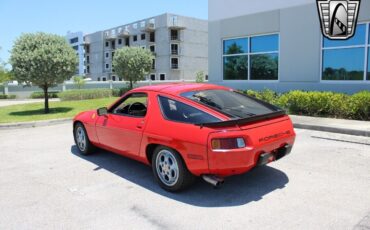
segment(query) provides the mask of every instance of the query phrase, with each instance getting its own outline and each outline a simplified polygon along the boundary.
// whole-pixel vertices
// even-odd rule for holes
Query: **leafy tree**
[[[12,78],[11,72],[7,69],[6,70],[5,64],[1,63],[0,64],[0,84],[11,80]]]
[[[44,91],[45,103],[45,113],[49,113],[48,93],[48,89],[62,83],[74,75],[78,61],[75,52],[72,47],[71,48],[63,37],[56,35],[43,33],[39,32],[40,33],[34,33],[24,34],[16,40],[11,53],[10,63],[13,69],[14,77],[19,82],[36,85]]]
[[[200,71],[196,73],[196,82],[199,83],[203,83],[205,80],[205,75],[203,71]]]
[[[84,78],[81,76],[74,76],[73,79],[74,83],[78,89],[79,89],[83,88],[86,82]]]
[[[267,80],[277,80],[278,78],[278,58],[277,54],[262,54],[258,55],[255,55],[251,56],[251,78],[255,80],[262,80],[260,79]]]
[[[224,63],[224,73],[225,79],[230,80],[246,80],[248,77],[248,56],[241,55],[243,56],[234,56],[226,57]]]
[[[137,82],[145,79],[145,75],[149,74],[150,70],[151,70],[152,64],[154,57],[151,52],[147,49],[143,49],[139,47],[124,47],[117,50],[115,53],[113,61],[114,68],[117,74],[122,77],[126,81],[130,82],[129,86],[131,90],[133,88],[133,84]]]
[[[237,45],[237,43],[233,43],[233,44],[229,46],[226,52],[226,54],[237,54],[244,53],[242,46]]]
[[[11,73],[6,67],[6,63],[4,62],[0,59],[0,84],[6,82],[6,81],[10,81],[12,78]],[[1,48],[0,46],[0,50],[1,52]]]

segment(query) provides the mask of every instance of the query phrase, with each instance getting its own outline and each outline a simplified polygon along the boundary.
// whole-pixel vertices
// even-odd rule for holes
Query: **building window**
[[[155,70],[156,64],[156,60],[154,59],[152,59],[152,69]]]
[[[177,58],[171,58],[171,69],[179,69],[179,59]]]
[[[89,56],[86,56],[86,63],[89,64],[90,62]]]
[[[130,40],[128,36],[126,39],[125,37],[125,46],[128,46],[129,48],[130,44]]]
[[[147,22],[143,21],[140,23],[141,28],[145,27],[146,23]]]
[[[109,69],[109,64],[105,64],[105,69]]]
[[[76,51],[78,51],[79,47],[76,45],[77,46],[73,46],[73,49]]]
[[[86,69],[86,73],[89,74],[90,74],[90,66],[87,66]]]
[[[78,37],[76,37],[71,39],[70,38],[70,42],[71,44],[76,43],[79,41]]]
[[[150,76],[150,80],[153,81],[157,80],[156,79],[156,74],[151,74]]]
[[[250,80],[278,80],[278,72],[279,50],[279,35],[269,35],[265,36],[251,37],[250,40],[251,44],[250,51],[251,49],[250,60]]]
[[[142,34],[141,35],[141,40],[145,40],[146,38],[146,34],[144,33]]]
[[[100,77],[98,77],[97,80],[100,81],[101,81]]]
[[[279,35],[275,34],[271,35],[266,35],[224,40],[223,43],[223,80],[278,80],[278,70],[279,48]]]
[[[116,76],[112,76],[112,81],[116,81]]]
[[[113,61],[115,53],[116,52],[112,52],[111,56]]]
[[[152,53],[155,53],[155,45],[150,45],[149,48]]]
[[[171,40],[176,41],[180,40],[179,39],[179,31],[177,30],[171,30],[170,34],[171,32],[170,38],[171,36]]]
[[[366,40],[369,35],[366,34],[368,25],[364,24],[358,24],[355,35],[351,38],[347,40],[330,40],[326,38],[323,38],[322,51],[322,80],[331,81],[359,81],[370,80],[369,73],[369,60],[370,42]],[[363,68],[367,62],[367,70]]]
[[[109,47],[109,42],[105,42],[105,47]]]
[[[149,42],[150,41],[151,42],[155,42],[155,32],[150,32]]]
[[[85,52],[88,53],[90,52],[90,47],[91,46],[87,45],[85,47]]]
[[[136,42],[137,40],[137,35],[134,35],[133,37],[133,41]]]
[[[118,44],[121,45],[122,43],[122,39],[118,39]]]
[[[166,74],[160,74],[160,79],[161,81],[165,81],[166,79]]]
[[[224,55],[223,60],[224,80],[248,80],[248,50],[249,38],[241,38],[239,39],[224,40],[223,45],[223,51]]]
[[[134,29],[137,29],[138,28],[138,24],[136,23],[134,23],[133,26]]]
[[[105,58],[109,58],[109,53],[107,51],[105,54]]]
[[[104,81],[105,83],[106,79],[105,76],[104,78],[103,76],[102,81]]]
[[[178,55],[179,53],[178,44],[171,44],[171,54],[174,55]]]
[[[111,41],[111,48],[114,49],[115,49],[115,40]]]

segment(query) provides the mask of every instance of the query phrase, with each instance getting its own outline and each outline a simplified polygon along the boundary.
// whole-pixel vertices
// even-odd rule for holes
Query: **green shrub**
[[[128,87],[123,87],[125,88],[113,89],[112,91],[112,95],[115,97],[120,97],[126,93],[130,90]]]
[[[44,99],[44,92],[33,92],[30,96],[31,99]],[[58,98],[58,92],[56,91],[52,92],[54,91],[50,92],[48,92],[48,98]]]
[[[15,99],[16,97],[16,95],[6,95],[0,94],[0,99]]]
[[[278,99],[276,104],[281,107],[293,114],[305,115],[312,116],[328,116],[333,117],[342,118],[346,117],[347,113],[347,109],[346,108],[349,96],[344,94],[329,92],[309,92],[299,91],[295,90],[284,94]]]
[[[59,98],[63,101],[83,100],[94,99],[103,98],[112,97],[112,90],[110,89],[89,89],[87,90],[69,90],[58,94]]]
[[[353,119],[366,120],[370,120],[370,91],[362,91],[360,92],[355,94],[350,97],[348,105],[349,109],[349,117]]]
[[[267,102],[272,104],[276,104],[277,99],[279,95],[275,92],[269,89],[264,89],[266,90],[260,91],[247,90],[246,93],[248,95],[256,98]]]
[[[308,92],[297,90],[291,91],[280,95],[271,90],[257,91],[248,90],[245,93],[249,95],[278,106],[285,109],[291,114],[314,116],[330,117],[351,119],[366,120],[370,120],[370,91],[362,91],[351,96],[346,94],[330,92],[320,92],[314,91]]]

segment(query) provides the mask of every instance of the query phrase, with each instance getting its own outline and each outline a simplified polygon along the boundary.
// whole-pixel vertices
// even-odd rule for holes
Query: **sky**
[[[208,19],[208,0],[142,0],[138,1],[132,0],[111,0],[107,1],[85,0],[0,0],[0,59],[4,61],[8,61],[13,43],[22,33],[37,32],[43,32],[52,33],[65,36],[68,31],[74,32],[81,31],[85,33],[89,33],[110,28],[153,16],[159,15],[165,13],[171,13],[203,19]]]

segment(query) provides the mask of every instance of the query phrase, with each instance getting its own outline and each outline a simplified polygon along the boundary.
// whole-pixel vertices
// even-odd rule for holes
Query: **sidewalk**
[[[322,118],[302,116],[290,115],[291,118],[294,124],[294,127],[297,128],[313,130],[345,134],[370,137],[370,121],[364,121],[346,120],[342,119]]]
[[[24,104],[33,103],[44,102],[44,99],[1,99],[0,102],[0,107],[8,106],[13,105]],[[49,102],[58,101],[60,101],[60,99],[58,98],[54,99],[49,99]]]

